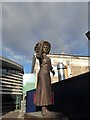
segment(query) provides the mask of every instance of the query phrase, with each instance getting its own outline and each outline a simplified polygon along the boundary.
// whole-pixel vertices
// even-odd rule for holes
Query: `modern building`
[[[53,77],[51,73],[51,81],[53,83],[60,81],[58,80],[62,80],[65,79],[65,80],[71,77],[77,76],[79,75],[90,71],[90,63],[89,65],[90,61],[90,56],[86,56],[72,55],[67,55],[63,53],[64,54],[51,54],[47,55],[51,58],[51,62],[54,70],[55,70],[55,77],[54,75]],[[33,73],[37,73],[35,74],[37,75],[39,68],[39,62],[35,55],[33,55],[32,70],[31,72]],[[60,74],[61,76],[59,79]],[[36,77],[37,79],[37,76]],[[63,79],[62,78],[63,76]]]
[[[23,88],[23,75],[24,73],[23,66],[22,66],[11,60],[3,57],[0,57],[0,97],[3,97],[1,98],[0,99],[2,99],[2,102],[0,103],[0,107],[2,107],[1,110],[2,108],[2,113],[5,112],[16,109],[20,108],[20,104],[22,103],[20,103],[22,98]]]

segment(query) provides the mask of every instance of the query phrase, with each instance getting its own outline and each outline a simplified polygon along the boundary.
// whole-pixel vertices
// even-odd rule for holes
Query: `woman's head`
[[[44,41],[43,44],[43,52],[47,54],[49,54],[51,47],[50,43],[48,41]]]
[[[34,50],[36,53],[43,53],[43,52],[47,54],[50,52],[51,46],[49,42],[44,40],[43,40],[39,42],[35,45]]]

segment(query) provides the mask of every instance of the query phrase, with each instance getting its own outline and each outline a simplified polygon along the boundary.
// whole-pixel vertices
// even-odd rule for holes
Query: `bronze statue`
[[[47,106],[52,104],[51,98],[52,99],[51,83],[50,70],[53,74],[54,77],[55,73],[51,64],[51,59],[46,55],[49,54],[51,47],[50,43],[47,41],[42,40],[41,42],[37,43],[35,47],[34,48],[35,53],[36,51],[36,56],[38,60],[39,58],[40,68],[40,69],[38,73],[37,83],[36,94],[36,106],[41,106],[42,108],[42,115],[46,115],[49,111],[47,110]]]

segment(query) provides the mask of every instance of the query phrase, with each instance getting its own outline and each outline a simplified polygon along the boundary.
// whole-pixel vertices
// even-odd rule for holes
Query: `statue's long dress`
[[[38,73],[37,85],[36,94],[36,106],[43,106],[52,104],[51,98],[52,98],[51,86],[51,82],[50,71],[52,69],[51,62],[50,58],[45,55],[44,54],[43,59],[39,59],[40,61],[40,69]]]

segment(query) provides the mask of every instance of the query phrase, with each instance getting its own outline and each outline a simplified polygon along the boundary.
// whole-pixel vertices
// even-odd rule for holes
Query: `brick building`
[[[71,55],[61,54],[51,54],[47,55],[51,58],[51,62],[54,70],[55,70],[55,76],[53,77],[51,73],[51,82],[54,83],[59,81],[58,74],[57,66],[59,62],[60,63],[64,64],[65,68],[63,71],[64,73],[65,79],[72,77],[77,76],[79,75],[87,72],[90,71],[90,63],[89,65],[90,61],[90,57],[88,56]],[[36,59],[35,55],[33,55],[32,70],[31,72],[34,73],[36,73],[36,77],[37,79],[37,75],[39,68],[39,63],[38,59]]]

